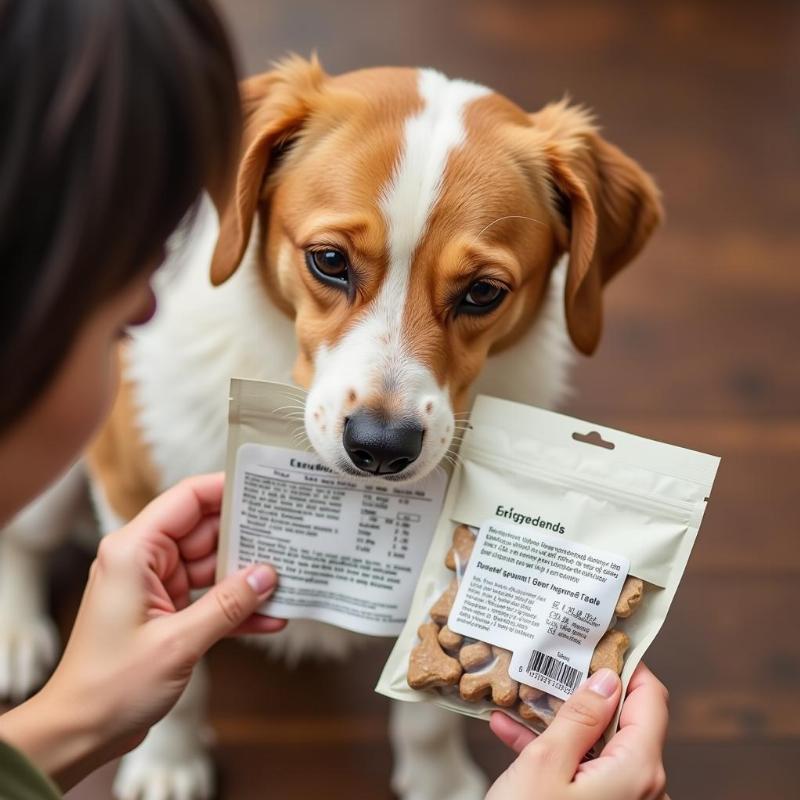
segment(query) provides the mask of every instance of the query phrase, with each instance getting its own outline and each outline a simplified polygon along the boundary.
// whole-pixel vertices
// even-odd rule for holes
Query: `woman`
[[[111,403],[117,380],[114,364],[115,343],[126,327],[152,316],[153,297],[148,280],[161,259],[165,240],[205,185],[219,186],[238,147],[239,106],[234,63],[219,21],[204,0],[21,0],[0,3],[0,267],[3,276],[0,302],[0,469],[4,479],[0,497],[0,521],[6,521],[74,461]],[[23,753],[64,790],[101,763],[133,747],[178,698],[198,657],[216,640],[235,631],[274,631],[284,623],[251,615],[276,584],[274,571],[266,566],[243,571],[188,607],[188,590],[212,584],[222,480],[218,474],[187,481],[155,501],[130,524],[102,542],[66,652],[53,677],[37,696],[0,718],[0,737]],[[0,752],[0,797],[55,797],[55,789],[6,746]]]
[[[238,143],[239,111],[233,59],[220,23],[206,0],[0,0],[0,270],[0,468],[5,479],[0,495],[0,521],[7,521],[74,461],[109,407],[117,383],[113,349],[127,326],[145,323],[155,310],[148,279],[161,261],[165,240],[205,187],[222,193]],[[103,762],[135,746],[178,699],[199,657],[217,640],[229,634],[277,631],[285,623],[252,614],[274,589],[277,577],[270,566],[250,567],[212,588],[201,600],[189,605],[189,590],[212,584],[223,477],[214,475],[187,480],[157,499],[127,526],[102,541],[65,654],[43,691],[0,719],[0,797],[53,798]],[[667,716],[663,690],[647,670],[639,670],[624,708],[622,729],[599,760],[578,768],[581,758],[611,718],[620,692],[618,677],[602,671],[566,704],[547,733],[536,740],[501,714],[492,721],[496,734],[522,754],[491,790],[492,800],[521,797],[651,798],[664,791],[660,751]]]

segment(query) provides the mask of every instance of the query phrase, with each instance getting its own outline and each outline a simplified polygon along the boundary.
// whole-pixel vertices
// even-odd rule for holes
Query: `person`
[[[166,240],[204,187],[221,186],[238,151],[240,108],[234,61],[221,24],[206,0],[13,0],[0,3],[0,232],[0,386],[0,472],[0,522],[6,522],[74,461],[111,404],[116,384],[115,348],[126,327],[146,320],[154,311],[149,279],[161,259]],[[134,747],[179,698],[201,653],[225,635],[277,631],[285,622],[252,614],[274,589],[277,577],[271,566],[254,566],[228,578],[191,605],[188,591],[212,584],[223,478],[212,474],[187,480],[153,501],[133,522],[102,540],[68,644],[55,673],[38,694],[0,718],[0,798],[56,797],[100,764]]]
[[[109,408],[117,382],[115,349],[127,326],[146,323],[155,311],[149,281],[163,256],[166,240],[204,189],[225,193],[239,141],[240,118],[234,61],[224,30],[208,0],[0,0],[0,223],[0,386],[0,466],[4,479],[0,495],[0,523],[8,520],[72,464]],[[0,797],[33,799],[57,797],[99,765],[135,746],[179,698],[199,657],[215,642],[226,635],[275,632],[286,623],[252,613],[274,590],[278,577],[269,565],[250,566],[213,587],[200,599],[190,604],[190,589],[212,586],[223,476],[207,475],[186,480],[153,501],[136,518],[101,542],[69,641],[54,674],[37,695],[0,717]],[[587,797],[629,800],[662,796],[661,746],[667,718],[663,687],[642,667],[635,676],[622,712],[621,729],[598,760],[582,765],[580,759],[609,721],[619,698],[619,678],[601,671],[566,703],[547,732],[536,739],[503,715],[492,718],[494,733],[521,754],[490,790],[490,799]]]

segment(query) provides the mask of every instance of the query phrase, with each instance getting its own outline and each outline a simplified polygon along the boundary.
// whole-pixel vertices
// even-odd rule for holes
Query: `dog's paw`
[[[423,756],[419,758],[407,758],[394,769],[391,782],[392,789],[401,800],[483,800],[488,790],[488,782],[484,774],[471,760],[459,758],[436,759]]]
[[[54,623],[45,615],[15,613],[10,610],[0,610],[0,698],[14,702],[20,702],[28,697],[45,682],[57,660],[59,649],[59,638]]]
[[[140,747],[123,758],[114,782],[113,792],[117,800],[211,800],[214,794],[214,772],[211,758],[203,748],[197,748],[177,759],[166,759],[145,747]]]

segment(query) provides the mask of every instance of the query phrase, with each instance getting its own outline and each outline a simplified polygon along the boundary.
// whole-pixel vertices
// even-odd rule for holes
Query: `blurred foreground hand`
[[[217,640],[230,635],[274,632],[284,627],[286,622],[253,613],[274,591],[278,579],[272,566],[252,565],[218,583],[195,602],[190,604],[190,590],[209,587],[214,583],[220,510],[224,480],[220,473],[187,479],[154,500],[126,526],[102,539],[65,653],[52,678],[38,695],[0,718],[0,736],[19,749],[66,789],[104,762],[133,748],[142,741],[150,727],[170,710],[186,686],[196,663]]]

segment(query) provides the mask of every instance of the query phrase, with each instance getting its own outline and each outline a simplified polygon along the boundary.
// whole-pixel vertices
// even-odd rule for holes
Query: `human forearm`
[[[0,717],[0,738],[22,753],[65,791],[113,755],[108,752],[108,744],[100,741],[99,727],[90,708],[85,705],[52,696],[46,687],[42,692]]]

